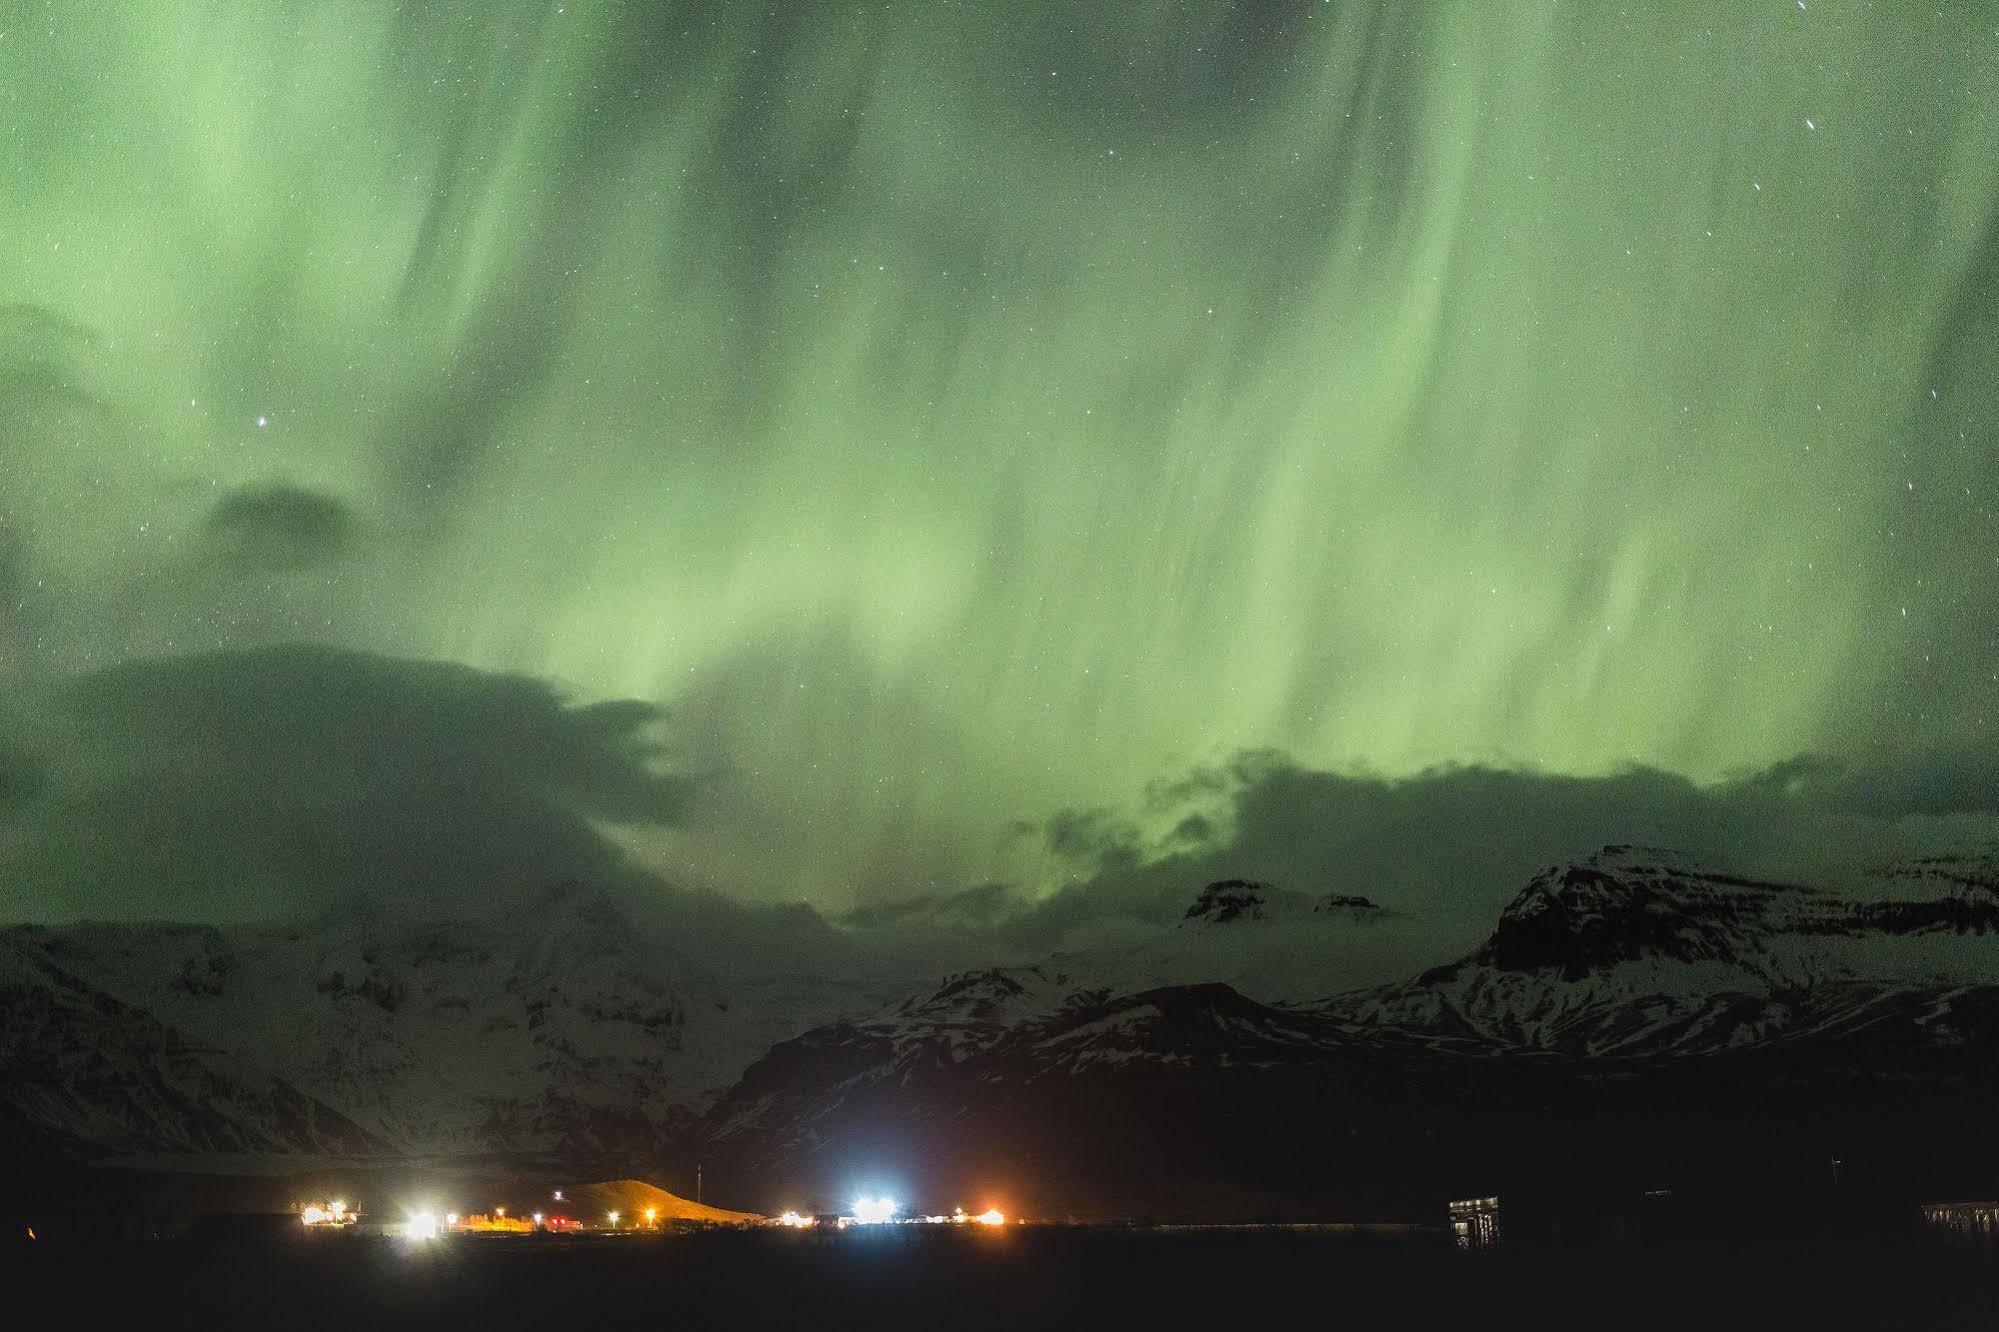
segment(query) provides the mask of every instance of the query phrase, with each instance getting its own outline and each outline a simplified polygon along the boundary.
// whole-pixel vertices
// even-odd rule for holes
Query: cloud
[[[1529,878],[1541,868],[1620,842],[1668,846],[1716,867],[1840,888],[1899,858],[1937,849],[1999,842],[1999,765],[1977,753],[1912,753],[1863,764],[1810,755],[1707,785],[1658,768],[1636,767],[1601,776],[1572,776],[1480,765],[1447,766],[1404,777],[1312,769],[1274,751],[1255,751],[1150,787],[1137,820],[1099,810],[1061,811],[1032,829],[1075,878],[1039,901],[1015,894],[1010,910],[988,910],[992,931],[1017,952],[1060,949],[1089,939],[1171,926],[1202,885],[1224,878],[1257,878],[1299,892],[1360,894],[1409,917],[1441,958],[1476,941]],[[946,904],[927,898],[898,917],[907,924]]]
[[[317,491],[284,484],[235,490],[217,503],[207,518],[206,533],[221,558],[232,564],[265,571],[297,570],[330,563],[347,553],[358,527],[351,509],[339,498]]]
[[[133,661],[78,676],[5,706],[0,736],[0,917],[58,920],[90,915],[218,920],[295,917],[349,904],[446,914],[569,879],[604,885],[640,907],[639,920],[722,965],[770,957],[838,972],[935,970],[1137,942],[1174,927],[1201,886],[1223,878],[1255,878],[1301,894],[1363,894],[1396,914],[1382,928],[1357,933],[1343,976],[1402,974],[1468,950],[1536,870],[1616,841],[1668,845],[1719,867],[1837,887],[1898,856],[1999,841],[1999,765],[1977,752],[1878,756],[1868,764],[1807,755],[1711,784],[1645,766],[1593,777],[1464,764],[1401,777],[1312,769],[1277,751],[1252,751],[1149,785],[1129,810],[1079,808],[1011,828],[1067,879],[1050,895],[996,880],[861,907],[830,924],[809,906],[754,907],[674,888],[627,856],[625,833],[685,829],[693,786],[667,769],[662,711],[636,699],[575,706],[543,679],[313,645]]]
[[[859,977],[945,970],[963,955],[915,949],[882,956],[877,935],[837,929],[806,903],[748,904],[670,883],[631,860],[618,835],[681,827],[696,783],[667,769],[662,710],[634,699],[573,706],[546,680],[307,644],[132,662],[77,677],[30,699],[0,699],[0,921],[77,919],[294,920],[337,911],[431,919],[528,908],[555,885],[607,889],[636,927],[721,970],[794,969]]]
[[[1726,784],[1720,789],[1734,795],[1818,807],[1870,818],[1937,817],[1983,813],[1999,809],[1999,758],[1986,748],[1965,749],[1885,756],[1864,764],[1811,755],[1800,756]]]
[[[840,925],[859,930],[879,930],[915,926],[933,929],[973,931],[989,928],[1017,913],[1022,905],[1017,890],[1004,883],[988,883],[952,892],[865,904],[838,917]]]
[[[307,645],[128,662],[71,679],[15,714],[8,780],[0,784],[0,872],[10,886],[0,914],[45,919],[97,914],[212,919],[291,915],[350,899],[441,908],[565,878],[605,882],[631,876],[623,856],[592,821],[668,825],[681,818],[688,783],[662,770],[658,708],[629,700],[575,708],[543,680]]]

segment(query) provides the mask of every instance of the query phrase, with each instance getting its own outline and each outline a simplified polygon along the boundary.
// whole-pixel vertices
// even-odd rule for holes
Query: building
[[[1457,1246],[1464,1249],[1483,1249],[1496,1244],[1500,1238],[1499,1221],[1499,1200],[1497,1196],[1451,1201],[1449,1205],[1451,1228]]]
[[[1931,1231],[1951,1239],[1969,1243],[1991,1245],[1999,1240],[1999,1201],[1963,1201],[1923,1204],[1920,1210],[1925,1224]]]

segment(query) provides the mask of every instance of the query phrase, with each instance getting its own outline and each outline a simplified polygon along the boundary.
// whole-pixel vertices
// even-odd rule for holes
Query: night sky
[[[0,20],[0,900],[8,915],[268,915],[355,891],[448,897],[516,878],[621,875],[836,913],[917,902],[977,925],[1039,903],[1186,898],[1210,871],[1376,894],[1413,910],[1484,912],[1537,860],[1652,837],[1761,862],[1872,855],[1926,836],[1992,836],[1999,683],[1999,11],[1991,5],[1723,0],[1707,3],[456,4],[4,4]]]

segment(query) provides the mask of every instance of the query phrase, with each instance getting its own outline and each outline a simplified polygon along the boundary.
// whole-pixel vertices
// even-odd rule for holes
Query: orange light
[[[978,1215],[975,1219],[982,1224],[994,1226],[1005,1225],[1006,1217],[997,1209],[989,1209]]]

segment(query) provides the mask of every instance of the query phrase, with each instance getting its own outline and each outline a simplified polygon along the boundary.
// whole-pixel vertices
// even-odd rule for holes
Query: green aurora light
[[[1705,780],[1799,755],[1990,744],[1999,678],[1999,13],[1990,4],[1722,3],[855,5],[296,3],[0,6],[0,651],[17,687],[130,658],[302,639],[552,678],[583,701],[641,697],[669,708],[676,763],[708,778],[685,827],[626,834],[647,864],[740,893],[842,904],[925,886],[1041,874],[1009,824],[1058,809],[1129,805],[1144,786],[1245,748],[1391,775],[1471,760],[1590,775],[1645,762]]]

